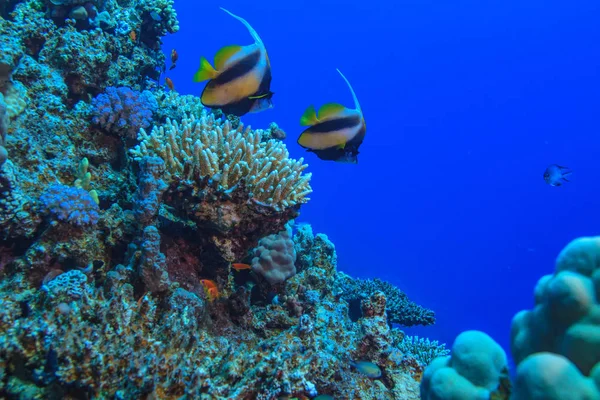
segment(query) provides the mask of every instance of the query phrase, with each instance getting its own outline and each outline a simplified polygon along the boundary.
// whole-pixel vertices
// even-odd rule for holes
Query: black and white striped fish
[[[354,99],[355,109],[350,109],[336,103],[329,103],[322,106],[317,113],[312,105],[303,114],[300,122],[302,126],[309,126],[298,138],[299,145],[314,153],[322,160],[329,160],[338,162],[357,163],[358,148],[363,142],[366,132],[366,125],[362,111],[355,93],[347,78],[337,69],[339,73],[346,82]]]
[[[214,58],[214,67],[202,56],[200,66],[194,77],[194,82],[209,80],[201,95],[201,102],[205,107],[220,109],[223,113],[241,116],[249,112],[258,112],[272,107],[271,99],[273,94],[270,90],[271,78],[271,71],[270,62],[264,45],[260,37],[247,21],[222,8],[221,9],[244,24],[256,42],[246,46],[233,45],[224,47],[218,51]]]

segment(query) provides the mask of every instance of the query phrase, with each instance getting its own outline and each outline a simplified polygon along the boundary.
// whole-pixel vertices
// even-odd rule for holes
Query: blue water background
[[[458,333],[469,328],[487,331],[508,350],[510,320],[516,311],[531,307],[533,287],[541,275],[552,272],[556,255],[572,238],[598,234],[600,210],[600,2],[591,0],[565,1],[482,0],[258,1],[225,1],[221,4],[176,0],[181,30],[165,39],[165,54],[175,47],[181,56],[177,68],[169,73],[180,93],[199,95],[204,85],[190,82],[202,54],[210,60],[221,46],[252,43],[246,28],[219,9],[220,5],[247,19],[261,35],[271,57],[275,109],[242,118],[257,129],[275,120],[289,134],[286,143],[293,157],[305,157],[313,174],[311,203],[303,207],[300,220],[310,222],[316,232],[324,232],[336,243],[340,269],[356,277],[381,277],[399,286],[415,301],[438,312],[436,326],[406,330],[451,344]],[[308,105],[335,101],[352,107],[352,96],[335,69],[340,68],[356,89],[369,128],[356,166],[321,161],[298,146],[299,117]],[[573,168],[572,182],[558,188],[545,185],[542,177],[545,167],[554,162]]]

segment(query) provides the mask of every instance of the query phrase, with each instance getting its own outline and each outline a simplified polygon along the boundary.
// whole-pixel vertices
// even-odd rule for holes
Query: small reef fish
[[[225,114],[240,116],[250,112],[257,112],[272,108],[271,98],[273,94],[270,90],[271,78],[271,65],[264,44],[256,32],[247,21],[222,8],[221,9],[244,24],[256,42],[246,46],[227,46],[218,51],[214,58],[215,68],[202,56],[200,66],[193,78],[194,82],[209,80],[201,95],[201,102],[206,107],[219,109]]]
[[[570,182],[567,178],[573,173],[569,168],[555,164],[551,164],[553,165],[548,166],[545,171],[543,176],[545,182],[551,186],[562,186],[563,181]]]
[[[165,83],[168,88],[173,91],[174,89],[174,84],[172,80],[168,77],[165,78]]]
[[[349,363],[361,373],[366,376],[373,379],[381,377],[382,373],[380,368],[375,364],[371,362],[365,361],[352,362]]]
[[[366,132],[366,125],[362,111],[355,93],[349,82],[338,68],[338,72],[346,82],[354,99],[355,109],[350,109],[336,103],[325,104],[316,112],[314,106],[309,106],[302,116],[300,122],[301,126],[309,126],[298,138],[299,145],[314,153],[322,160],[329,160],[338,162],[357,163],[358,148],[363,142]]]
[[[215,299],[219,297],[218,287],[214,281],[206,279],[204,279],[200,281],[204,288],[206,294],[210,301],[214,301]]]
[[[178,59],[178,54],[176,50],[174,49],[172,49],[171,54],[171,61],[172,65],[169,68],[169,70],[173,70],[176,66],[176,63]]]
[[[231,265],[236,271],[245,270],[251,269],[251,266],[247,264],[241,263],[232,263]]]
[[[137,40],[137,35],[135,30],[133,30],[129,32],[129,37],[131,41],[136,42]]]

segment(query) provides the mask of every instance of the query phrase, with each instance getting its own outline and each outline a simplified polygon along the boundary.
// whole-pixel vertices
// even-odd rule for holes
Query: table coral
[[[390,322],[410,327],[416,325],[430,325],[435,323],[435,315],[433,311],[420,306],[408,299],[408,296],[399,289],[389,283],[379,279],[354,279],[340,272],[336,281],[337,290],[345,300],[352,301],[368,298],[373,293],[377,291],[382,291],[388,299],[388,307],[387,311]]]

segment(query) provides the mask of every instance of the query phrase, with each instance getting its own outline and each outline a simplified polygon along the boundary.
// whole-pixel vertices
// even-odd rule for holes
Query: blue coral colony
[[[173,49],[168,71],[159,38],[179,30],[173,0],[148,0],[126,8],[119,2],[97,2],[23,0],[0,3],[0,258],[0,398],[238,399],[509,399],[567,399],[556,395],[562,382],[570,382],[569,399],[599,398],[597,336],[597,281],[600,238],[583,238],[572,242],[558,257],[556,274],[543,277],[536,289],[536,309],[518,314],[513,321],[513,357],[518,364],[516,386],[511,388],[504,351],[489,336],[473,330],[457,337],[451,352],[440,343],[406,335],[399,327],[434,324],[435,313],[411,301],[399,288],[379,279],[355,279],[338,271],[336,250],[325,234],[314,234],[310,225],[293,223],[301,206],[309,201],[311,176],[303,159],[291,159],[276,123],[265,130],[246,129],[238,117],[272,107],[271,66],[263,41],[245,19],[224,10],[247,28],[254,42],[246,46],[226,46],[215,55],[214,67],[203,57],[194,81],[208,81],[200,97],[179,95],[166,73],[174,69],[179,57]],[[340,72],[354,99],[354,110],[335,103],[308,108],[301,117],[299,144],[323,160],[355,163],[367,129],[361,108],[348,80]],[[558,166],[543,178],[552,186],[565,180],[568,174]],[[565,372],[554,380],[539,380],[544,365],[553,365]],[[569,331],[576,331],[579,345],[569,348]],[[563,304],[555,314],[542,311],[553,304]]]

